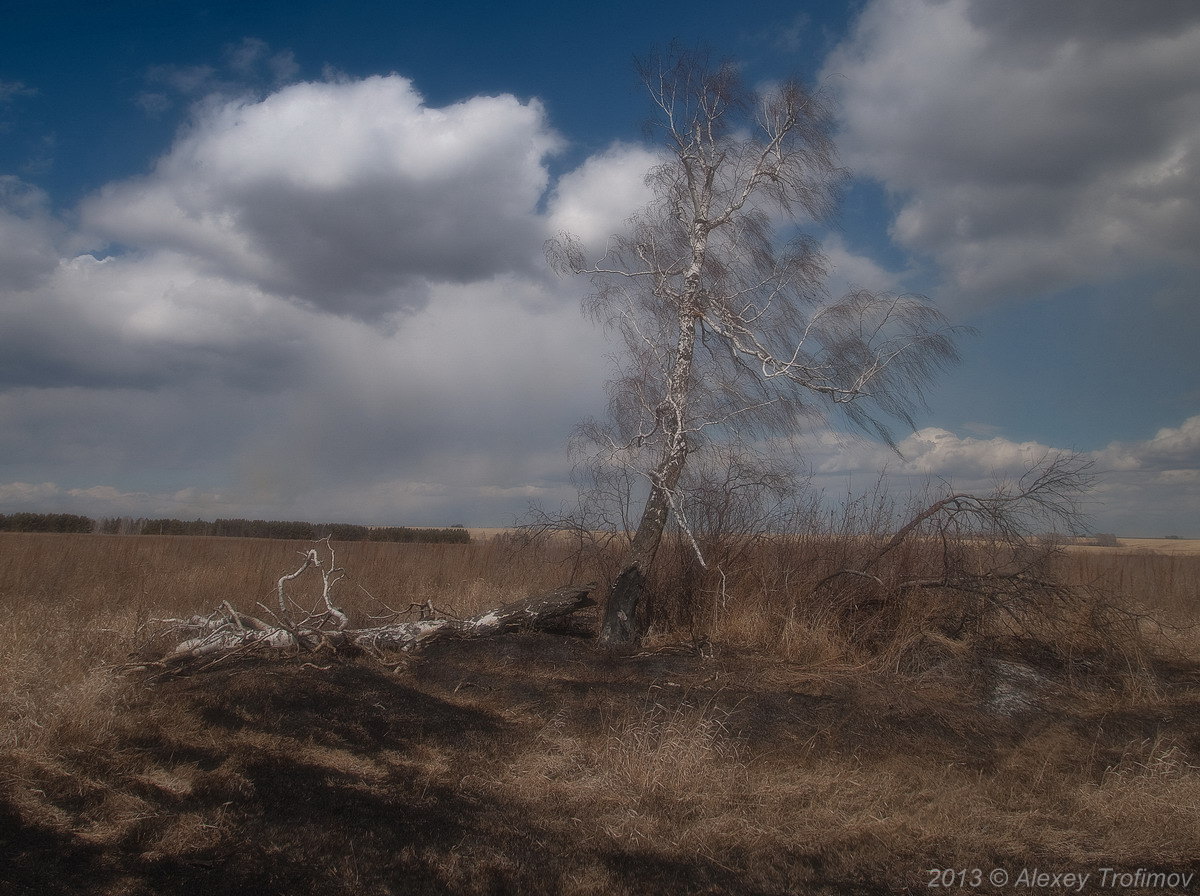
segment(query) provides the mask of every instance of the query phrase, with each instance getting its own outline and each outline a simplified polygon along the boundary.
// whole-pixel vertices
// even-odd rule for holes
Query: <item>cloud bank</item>
[[[414,523],[506,521],[534,496],[565,497],[565,441],[572,425],[602,402],[603,344],[579,312],[580,285],[551,277],[542,259],[542,242],[563,227],[580,226],[597,164],[635,184],[591,214],[590,227],[614,229],[638,204],[644,153],[618,146],[551,188],[547,162],[562,144],[539,103],[508,96],[474,97],[439,109],[426,104],[408,80],[395,75],[287,85],[259,99],[214,95],[201,102],[170,148],[143,177],[108,184],[81,204],[71,228],[52,215],[46,194],[15,178],[0,179],[0,478],[0,507],[59,505],[96,513],[295,516]],[[263,58],[263,48],[246,47],[247,65]]]

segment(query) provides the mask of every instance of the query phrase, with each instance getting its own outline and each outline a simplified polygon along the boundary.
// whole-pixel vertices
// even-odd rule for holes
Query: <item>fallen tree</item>
[[[304,561],[298,569],[280,577],[277,584],[278,610],[258,605],[270,621],[238,611],[227,600],[212,615],[160,620],[174,644],[155,660],[134,665],[178,670],[202,661],[209,662],[255,654],[299,654],[324,652],[381,656],[389,652],[412,652],[439,638],[481,638],[514,631],[553,628],[578,610],[595,605],[588,595],[596,587],[594,583],[564,586],[550,592],[509,603],[465,619],[443,617],[394,622],[362,628],[351,628],[349,617],[333,603],[332,589],[346,574],[337,564],[328,538],[322,540],[329,552],[328,562],[322,561],[316,548],[303,553]],[[285,586],[313,568],[322,576],[322,607],[294,622],[293,606],[286,596]]]

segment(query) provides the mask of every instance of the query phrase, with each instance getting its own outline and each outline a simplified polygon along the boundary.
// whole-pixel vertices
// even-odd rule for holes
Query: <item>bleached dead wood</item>
[[[525,629],[545,629],[580,609],[595,605],[588,595],[595,587],[594,582],[578,586],[565,586],[548,593],[513,602],[463,620],[445,618],[393,623],[361,629],[339,628],[328,630],[321,627],[328,619],[325,615],[295,626],[280,621],[272,624],[236,611],[227,602],[214,614],[177,622],[176,629],[185,638],[163,658],[162,663],[173,666],[199,659],[216,659],[241,653],[260,652],[301,652],[321,650],[378,653],[388,651],[415,651],[438,638],[480,638]],[[338,610],[334,617],[339,625],[345,617]]]

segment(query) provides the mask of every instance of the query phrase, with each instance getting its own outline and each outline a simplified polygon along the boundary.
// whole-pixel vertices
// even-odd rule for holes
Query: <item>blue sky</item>
[[[540,258],[543,239],[564,227],[594,238],[614,230],[643,198],[639,177],[653,159],[640,127],[649,110],[633,73],[632,57],[676,38],[736,59],[756,84],[799,72],[838,101],[841,155],[856,175],[836,226],[816,229],[834,269],[833,283],[923,292],[978,335],[963,340],[964,363],[929,393],[929,408],[895,454],[813,432],[805,459],[830,491],[883,465],[900,478],[931,475],[972,487],[1051,449],[1090,452],[1105,474],[1091,505],[1097,529],[1132,535],[1200,534],[1200,5],[1172,0],[864,0],[852,3],[608,3],[600,10],[556,4],[18,2],[7,5],[0,62],[0,511],[61,509],[97,515],[258,516],[424,524],[506,524],[533,499],[554,505],[568,495],[565,442],[573,422],[602,408],[604,338],[577,312],[584,285],[553,278]]]

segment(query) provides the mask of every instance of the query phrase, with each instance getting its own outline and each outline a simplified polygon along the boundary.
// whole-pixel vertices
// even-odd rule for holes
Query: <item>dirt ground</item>
[[[1200,683],[1193,670],[1172,670],[1174,696],[1113,713],[1043,684],[997,712],[1001,681],[987,674],[919,686],[860,676],[819,676],[747,654],[679,644],[628,656],[607,655],[583,639],[539,632],[474,641],[437,643],[393,671],[371,659],[241,661],[189,676],[132,680],[117,741],[55,777],[43,768],[44,823],[31,825],[17,795],[0,804],[0,892],[22,896],[105,894],[724,893],[886,894],[925,891],[930,863],[972,854],[989,864],[1067,863],[1088,852],[1070,838],[1091,837],[1102,852],[1108,821],[1054,841],[1067,820],[1041,819],[1042,833],[1025,842],[991,816],[955,817],[964,793],[989,791],[996,813],[1060,798],[1039,782],[1017,796],[996,796],[1014,774],[1052,776],[1056,766],[1088,765],[1086,787],[1102,787],[1135,745],[1156,737],[1147,762],[1173,756],[1191,770],[1200,751]],[[1133,843],[1126,860],[1200,869],[1200,847],[1166,846],[1166,855],[1140,854]],[[1195,799],[1194,774],[1162,798]],[[944,784],[957,807],[947,811],[936,792]]]

